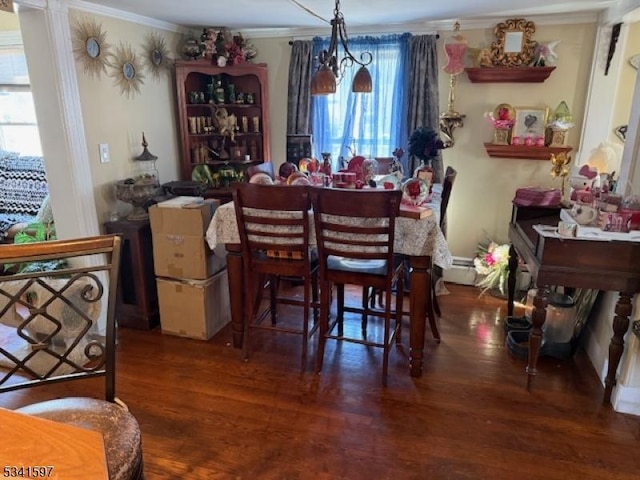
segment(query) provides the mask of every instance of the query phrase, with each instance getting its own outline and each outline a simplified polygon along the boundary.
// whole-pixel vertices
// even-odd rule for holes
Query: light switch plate
[[[106,163],[110,162],[110,158],[109,145],[107,144],[99,144],[99,148],[100,162],[102,163]]]

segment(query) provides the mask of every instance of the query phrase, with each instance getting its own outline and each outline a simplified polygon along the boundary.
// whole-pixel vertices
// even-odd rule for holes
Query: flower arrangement
[[[444,149],[444,143],[433,129],[425,127],[418,127],[411,135],[409,139],[409,154],[414,156],[423,161],[430,160],[438,156],[438,151]]]
[[[222,67],[250,61],[256,56],[257,52],[254,46],[239,33],[233,35],[226,27],[219,29],[205,28],[201,36],[201,42],[203,46],[203,53],[204,57],[212,60],[212,62],[218,66]]]
[[[481,294],[491,289],[499,290],[501,295],[506,295],[506,288],[509,271],[509,244],[503,244],[501,245],[491,241],[487,244],[479,244],[477,254],[473,262],[477,273],[483,276],[475,285],[483,289]]]

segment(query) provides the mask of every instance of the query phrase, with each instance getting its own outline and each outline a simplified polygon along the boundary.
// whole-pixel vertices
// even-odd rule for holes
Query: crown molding
[[[503,21],[507,18],[521,16],[533,21],[537,26],[548,25],[562,25],[586,23],[596,23],[601,19],[600,12],[594,11],[558,14],[540,15],[528,15],[509,13],[500,16],[463,18],[434,21],[416,22],[397,24],[373,25],[347,25],[350,35],[387,34],[410,32],[416,34],[431,34],[441,31],[451,31],[456,21],[460,22],[462,30],[494,28],[496,24]],[[113,8],[100,5],[83,0],[66,0],[69,8],[85,12],[114,18],[171,32],[182,34],[191,34],[194,29]],[[311,28],[270,28],[238,29],[242,34],[250,38],[276,38],[280,37],[311,38],[318,36],[328,36],[329,27],[323,26]],[[31,6],[46,4],[45,0],[16,0],[16,3]],[[632,5],[639,0],[623,0],[627,13]]]
[[[498,23],[502,22],[507,18],[517,17],[517,15],[507,15],[498,17],[485,17],[450,19],[444,20],[394,24],[360,26],[347,24],[347,29],[350,36],[372,34],[388,34],[409,32],[415,34],[427,34],[452,30],[455,22],[459,22],[462,30],[494,28]],[[325,26],[316,28],[285,28],[263,29],[241,29],[242,34],[250,38],[261,38],[292,37],[300,39],[308,39],[317,36],[329,36],[330,28]],[[599,11],[579,12],[564,14],[542,15],[532,15],[522,16],[534,22],[536,26],[549,25],[562,25],[588,23],[597,23],[599,18]]]
[[[84,12],[118,19],[158,29],[181,34],[190,30],[179,25],[144,16],[105,6],[92,3],[82,0],[68,0],[67,2],[70,9],[78,10]]]

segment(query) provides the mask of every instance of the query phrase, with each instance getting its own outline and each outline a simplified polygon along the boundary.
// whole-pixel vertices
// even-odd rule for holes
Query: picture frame
[[[535,30],[535,23],[522,18],[513,18],[497,24],[494,30],[495,39],[491,46],[491,56],[494,65],[507,67],[520,66],[527,66],[533,58],[536,44],[532,37]]]
[[[512,130],[512,143],[526,144],[525,141],[529,136],[533,142],[541,138],[544,142],[546,126],[549,114],[549,107],[526,107],[515,107],[515,121]]]

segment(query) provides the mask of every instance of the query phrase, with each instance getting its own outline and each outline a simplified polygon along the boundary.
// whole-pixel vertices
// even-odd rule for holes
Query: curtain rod
[[[290,40],[288,43],[289,45],[293,45],[294,41]],[[436,39],[439,39],[440,37],[440,35],[439,34],[435,34]]]

